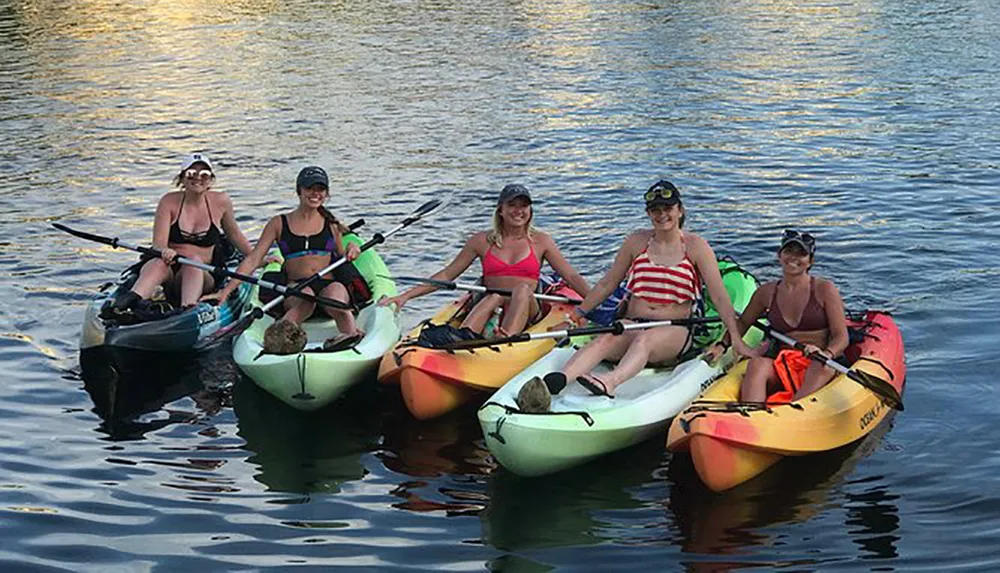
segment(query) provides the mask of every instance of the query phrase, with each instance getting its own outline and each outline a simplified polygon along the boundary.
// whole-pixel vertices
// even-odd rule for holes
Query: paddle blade
[[[248,329],[256,319],[254,312],[248,312],[241,317],[235,322],[216,331],[195,344],[193,349],[200,351],[208,348],[240,335]]]
[[[439,350],[468,350],[480,348],[495,347],[511,342],[510,340],[502,339],[483,339],[481,340],[462,340],[438,346],[434,349]]]
[[[110,245],[114,244],[113,240],[106,237],[85,232],[74,229],[60,223],[52,223],[53,227],[59,230],[83,239]]]
[[[417,210],[416,209],[410,217],[414,219],[418,219],[424,216],[438,208],[443,204],[442,200],[438,199],[434,199],[421,205]]]
[[[425,203],[419,207],[401,222],[401,227],[405,227],[419,220],[442,205],[442,201],[438,199],[434,199]]]
[[[848,377],[871,391],[887,405],[899,411],[904,411],[904,406],[900,394],[889,382],[866,372],[852,370],[847,372]]]

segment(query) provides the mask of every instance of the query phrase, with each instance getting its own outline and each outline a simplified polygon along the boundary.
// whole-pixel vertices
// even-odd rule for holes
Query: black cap
[[[519,197],[523,197],[527,199],[530,204],[532,201],[529,190],[525,186],[518,184],[510,184],[503,188],[499,195],[497,204],[500,205]]]
[[[816,249],[816,245],[814,236],[808,233],[804,233],[794,230],[785,230],[782,236],[779,252],[788,246],[794,244],[801,246],[804,251],[810,255],[814,254]]]
[[[307,188],[319,184],[329,189],[329,181],[326,173],[320,166],[309,166],[302,169],[298,174],[296,184],[298,188]]]
[[[659,180],[651,186],[643,195],[647,208],[657,205],[674,205],[681,202],[681,197],[679,191],[674,184],[667,180]]]

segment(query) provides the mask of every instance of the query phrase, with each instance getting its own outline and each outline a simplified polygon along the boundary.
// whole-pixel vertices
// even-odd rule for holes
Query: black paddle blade
[[[254,312],[248,312],[242,316],[235,322],[218,330],[195,344],[194,349],[200,351],[213,346],[231,338],[238,336],[247,330],[257,318]]]
[[[81,231],[74,229],[60,223],[52,223],[53,227],[59,230],[83,239],[101,243],[114,246],[116,242],[114,239]]]
[[[420,206],[411,216],[411,218],[420,218],[441,206],[443,201],[439,199],[434,199],[427,202]]]
[[[904,407],[901,397],[895,387],[885,380],[875,376],[866,372],[851,370],[846,374],[849,378],[857,382],[874,393],[877,396],[888,406],[899,411],[903,411]]]

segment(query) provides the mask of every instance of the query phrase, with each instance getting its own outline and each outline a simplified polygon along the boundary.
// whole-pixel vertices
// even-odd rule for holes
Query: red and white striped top
[[[700,279],[694,264],[685,252],[684,257],[678,264],[668,267],[653,262],[648,256],[648,244],[642,253],[634,259],[630,268],[627,289],[636,296],[652,304],[682,304],[696,299],[699,293]]]

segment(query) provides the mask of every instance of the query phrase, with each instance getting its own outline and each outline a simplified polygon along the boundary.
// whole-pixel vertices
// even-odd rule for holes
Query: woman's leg
[[[608,393],[613,395],[613,389],[635,376],[651,362],[656,363],[665,362],[676,359],[683,350],[688,340],[689,333],[687,328],[675,326],[666,326],[638,332],[615,368],[609,373],[601,378]]]
[[[795,394],[793,399],[797,400],[818,390],[830,382],[837,373],[833,370],[818,362],[813,361],[806,370],[802,385]]]
[[[174,281],[179,282],[180,289],[180,303],[181,307],[187,307],[196,304],[202,295],[211,291],[214,287],[215,281],[211,274],[203,270],[187,265],[182,265]]]
[[[161,285],[169,280],[173,277],[173,273],[169,266],[160,258],[148,260],[141,268],[139,276],[131,290],[137,294],[143,299],[149,299],[153,294],[157,286]]]
[[[764,402],[768,394],[768,387],[779,382],[774,366],[774,360],[766,357],[753,357],[749,363],[741,387],[740,400],[746,402]]]
[[[290,296],[285,298],[283,305],[285,310],[282,320],[290,321],[296,324],[300,324],[313,314],[316,304],[299,297]],[[307,286],[301,289],[301,292],[308,294],[314,294],[312,288]]]
[[[521,333],[526,327],[531,317],[538,312],[538,304],[535,298],[533,289],[528,284],[522,284],[514,288],[509,301],[505,307],[501,324],[502,335],[509,336]]]
[[[626,352],[632,339],[636,334],[627,332],[621,335],[606,334],[597,337],[574,354],[562,369],[569,381],[574,381],[576,377],[589,374],[602,360],[620,358]]]
[[[327,306],[321,306],[323,312],[334,319],[337,325],[338,331],[342,334],[348,336],[353,336],[361,333],[357,326],[353,312],[345,309],[337,309]],[[342,283],[336,282],[332,282],[321,291],[321,296],[349,304],[350,298],[346,288]]]
[[[488,321],[497,308],[501,307],[504,301],[504,297],[496,294],[489,294],[481,298],[468,314],[460,327],[468,328],[477,333],[482,333]]]

